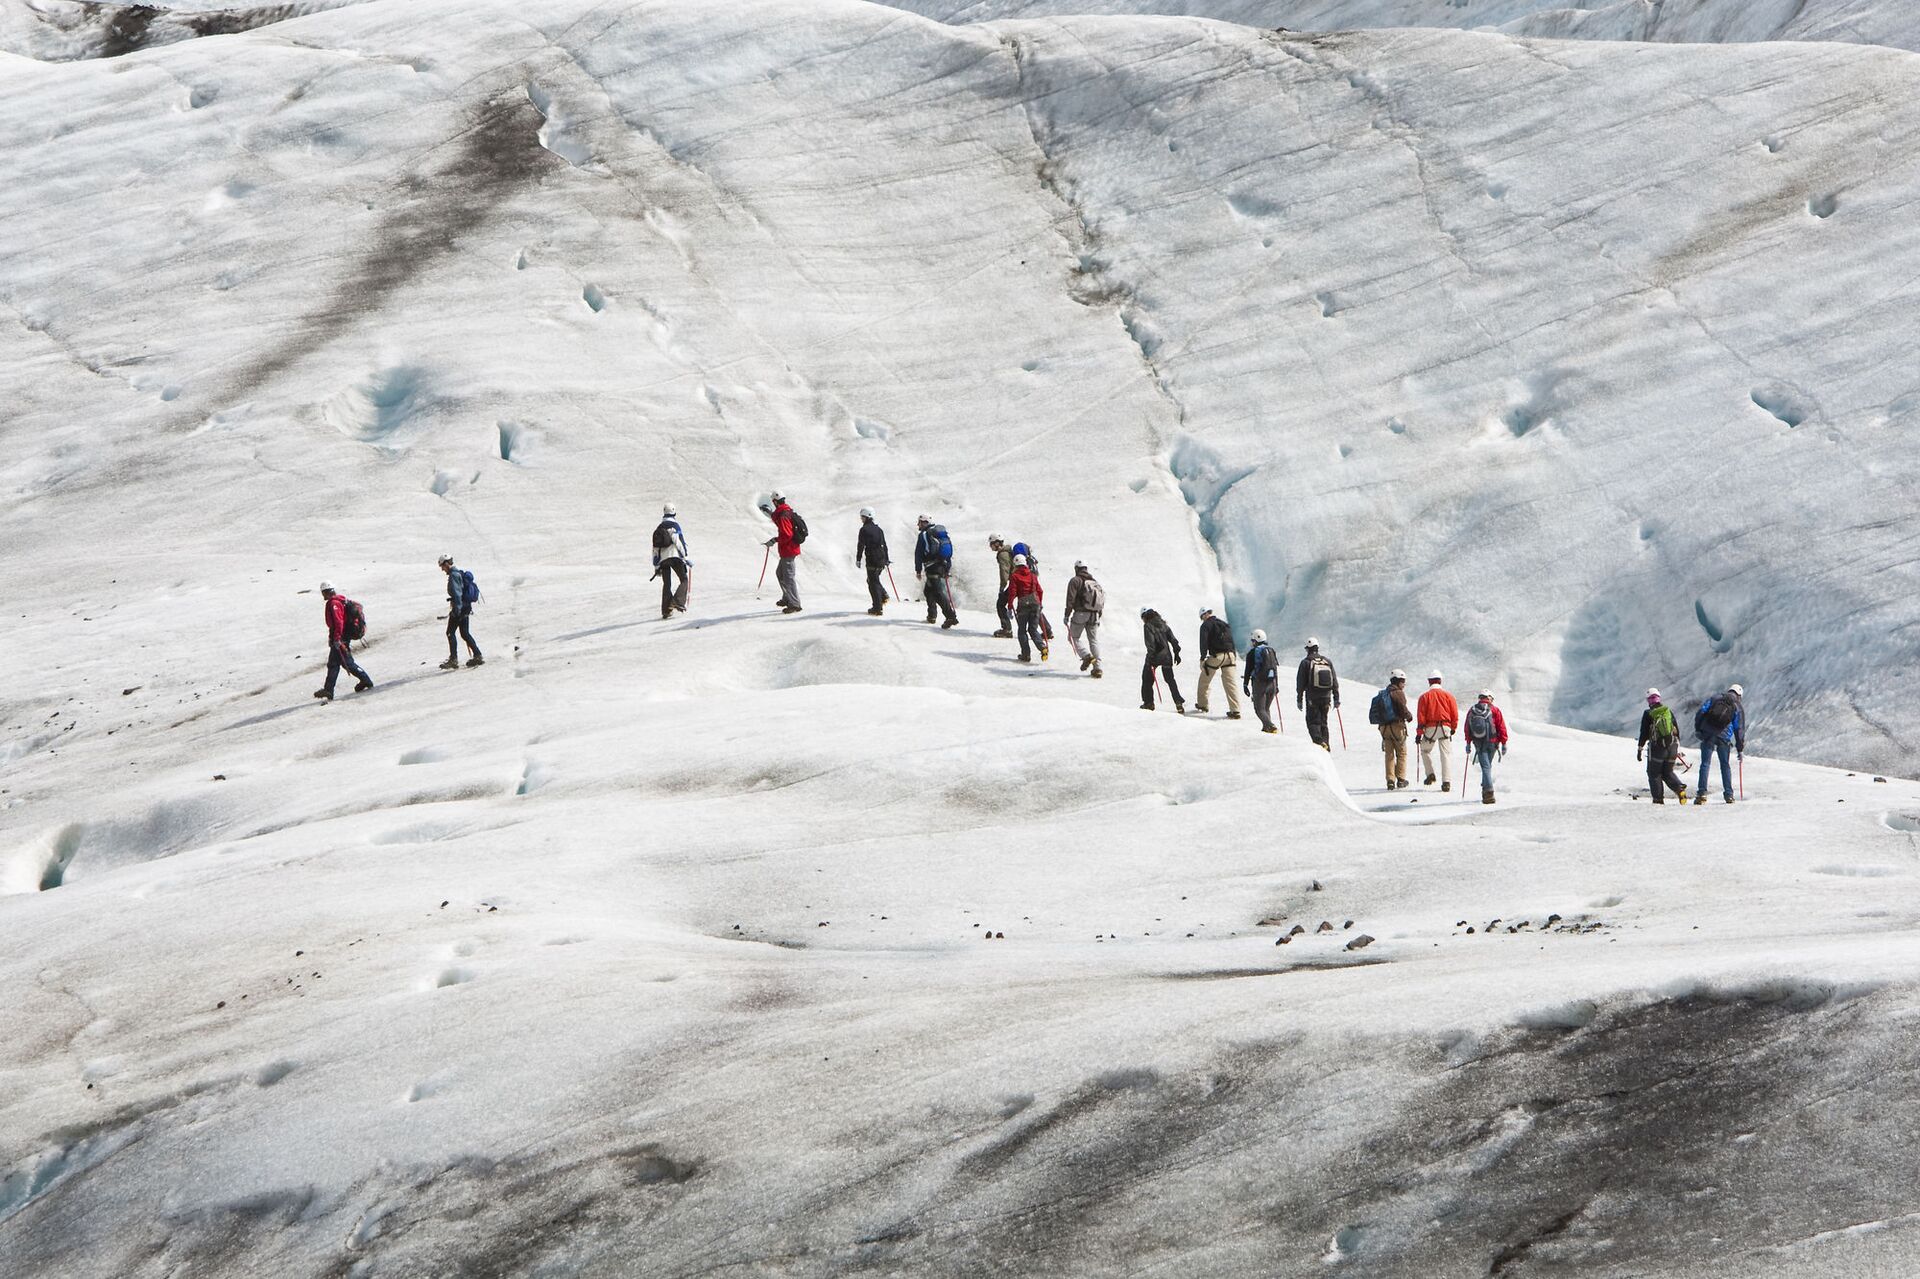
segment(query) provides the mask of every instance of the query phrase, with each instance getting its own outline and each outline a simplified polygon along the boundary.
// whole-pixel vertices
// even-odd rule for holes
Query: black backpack
[[[361,605],[356,601],[346,599],[344,609],[344,620],[343,637],[347,642],[359,641],[365,637],[367,628],[365,613]]]
[[[668,550],[673,547],[673,536],[667,524],[663,521],[654,531],[652,537],[652,546],[657,551]]]
[[[789,517],[791,522],[792,540],[796,546],[802,544],[807,540],[809,532],[807,525],[802,516],[796,511],[789,508]]]
[[[1708,698],[1696,715],[1696,727],[1701,736],[1718,739],[1732,723],[1738,708],[1729,695]]]

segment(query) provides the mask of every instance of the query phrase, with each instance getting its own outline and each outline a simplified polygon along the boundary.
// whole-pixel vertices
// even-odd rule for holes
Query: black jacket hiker
[[[871,515],[863,514],[856,547],[856,566],[864,565],[871,599],[870,613],[879,616],[890,595],[881,580],[890,563],[884,530]]]
[[[1297,671],[1296,684],[1296,706],[1305,712],[1310,736],[1314,744],[1330,750],[1329,712],[1341,707],[1338,677],[1331,662],[1320,653],[1317,646],[1310,646]]]
[[[1144,709],[1156,709],[1155,677],[1157,672],[1163,676],[1177,710],[1184,714],[1184,699],[1176,682],[1174,667],[1180,660],[1180,644],[1172,629],[1156,611],[1149,609],[1142,612],[1143,633],[1146,651],[1142,674],[1142,705]]]

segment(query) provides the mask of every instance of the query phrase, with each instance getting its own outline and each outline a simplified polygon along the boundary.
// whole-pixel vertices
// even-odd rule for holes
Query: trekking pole
[[[1739,788],[1739,796],[1743,802],[1745,798],[1744,791],[1744,755],[1742,752],[1738,758]]]
[[[1338,706],[1334,707],[1337,722],[1338,720],[1341,735],[1343,751],[1348,750],[1348,745],[1344,727],[1344,722],[1343,717],[1340,712],[1340,708]]]
[[[764,586],[764,579],[772,548],[768,546],[763,553],[763,565],[756,591],[757,596]]]

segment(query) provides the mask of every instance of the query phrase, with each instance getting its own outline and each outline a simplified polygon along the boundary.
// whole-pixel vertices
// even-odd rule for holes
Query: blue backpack
[[[1277,673],[1277,652],[1268,644],[1263,642],[1254,646],[1250,651],[1248,657],[1248,679],[1253,680],[1269,678]]]
[[[480,600],[480,592],[473,574],[467,570],[460,570],[461,586],[461,601],[463,606],[470,607]]]
[[[1398,717],[1392,701],[1392,688],[1386,688],[1379,691],[1372,700],[1369,711],[1369,723],[1376,725],[1386,725],[1398,722]]]
[[[950,564],[953,557],[953,546],[946,529],[940,525],[935,525],[930,530],[930,535],[933,541],[933,549],[938,559],[944,563]]]

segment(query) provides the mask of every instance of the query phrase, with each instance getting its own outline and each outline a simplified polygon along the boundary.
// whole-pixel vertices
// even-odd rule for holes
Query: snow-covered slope
[[[1564,0],[886,0],[896,6],[948,22],[980,22],[1013,18],[1132,14],[1210,18],[1263,28],[1318,32],[1405,27],[1435,27],[1495,30],[1518,36],[1688,43],[1787,40],[1828,40],[1920,49],[1920,13],[1902,0],[1580,0],[1575,4]]]
[[[1745,678],[1772,754],[1904,760],[1906,601],[1902,372],[1911,60],[1864,48],[1626,49],[1439,33],[1293,41],[1223,25],[1138,19],[948,27],[864,3],[371,2],[101,60],[0,63],[10,197],[0,209],[0,535],[10,674],[0,696],[0,1275],[1034,1273],[1907,1275],[1913,1268],[1916,785],[1755,757],[1745,806],[1650,810],[1628,744],[1541,721],[1630,723],[1641,683]],[[1352,749],[1327,759],[1299,739],[1135,710],[1139,606],[1159,605],[1191,646],[1196,608],[1222,601],[1283,643],[1318,630],[1351,675],[1443,661],[1456,689],[1497,682],[1518,723],[1498,806],[1380,790],[1359,681],[1347,688]],[[1076,555],[1109,585],[1108,679],[1017,663],[987,635],[991,529],[1035,542],[1055,605]],[[868,617],[851,547],[858,506],[878,507],[900,557],[921,508],[956,531],[964,626]],[[374,692],[316,704],[320,577],[367,603]],[[809,518],[804,614],[772,614],[753,502],[779,485]],[[692,614],[658,622],[644,543],[661,500],[678,503],[696,558]],[[478,573],[486,667],[440,673],[440,550]],[[1750,402],[1761,372],[1819,410],[1791,430]]]

